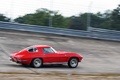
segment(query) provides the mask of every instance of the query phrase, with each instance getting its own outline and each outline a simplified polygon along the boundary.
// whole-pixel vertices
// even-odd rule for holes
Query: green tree
[[[60,12],[56,11],[52,11],[44,8],[36,10],[36,12],[31,14],[27,14],[21,17],[16,18],[15,21],[15,22],[27,24],[39,25],[44,26],[49,26],[63,28],[67,28],[81,30],[87,30],[87,23],[88,15],[90,15],[90,26],[93,27],[98,28],[111,29],[116,30],[120,30],[120,4],[117,8],[112,11],[110,10],[108,10],[103,13],[98,12],[98,13],[95,14],[91,13],[83,13],[78,15],[78,16],[65,17],[62,15],[58,13]]]
[[[70,18],[66,18],[60,14],[56,13],[58,14],[54,14],[54,16],[52,16],[53,18],[52,17],[53,21],[53,27],[66,28],[68,27],[69,19]]]
[[[112,26],[111,24],[112,29],[116,30],[120,30],[120,6],[119,4],[117,8],[113,10],[111,18],[112,18]]]
[[[111,21],[111,15],[112,11],[108,10],[107,11],[106,10],[104,14],[103,12],[103,14],[99,12],[95,15],[98,17],[99,17],[99,23],[95,25],[99,28],[110,29],[111,29],[111,23],[112,19]]]
[[[43,8],[44,9],[40,9],[36,10],[36,12],[32,14],[27,14],[22,17],[19,17],[15,19],[15,22],[27,24],[38,25],[48,26],[49,16],[49,11],[48,10]]]
[[[10,18],[8,18],[2,14],[0,14],[0,21],[2,21],[9,22],[10,20]]]
[[[93,27],[99,27],[99,26],[103,21],[103,19],[99,17],[95,14],[91,13],[85,13],[81,14],[79,16],[75,16],[71,17],[71,23],[70,28],[73,29],[87,30],[87,23],[88,15],[90,15],[90,20],[91,18],[90,22],[90,26]]]
[[[36,10],[36,12],[32,14],[27,14],[22,17],[19,17],[15,19],[15,22],[27,24],[38,25],[46,26],[50,26],[50,22],[52,25],[52,27],[57,27],[66,28],[68,24],[68,22],[69,20],[60,14],[59,15],[58,11],[51,11],[47,9],[44,8]]]
[[[72,16],[71,18],[70,27],[68,28],[73,29],[82,30],[86,30],[86,26],[82,21],[80,18],[80,16],[76,17],[77,16]]]

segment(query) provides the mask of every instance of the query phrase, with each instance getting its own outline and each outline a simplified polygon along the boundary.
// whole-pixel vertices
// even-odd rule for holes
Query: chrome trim
[[[67,64],[69,62],[50,62],[48,63],[42,63],[45,64]]]

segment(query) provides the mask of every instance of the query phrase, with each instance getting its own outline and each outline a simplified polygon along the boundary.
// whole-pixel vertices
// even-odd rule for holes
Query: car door
[[[66,54],[59,52],[58,51],[59,62],[67,62],[68,59],[66,58],[68,58]]]
[[[55,53],[46,53],[48,54],[44,54],[44,62],[47,63],[59,62],[59,55]]]
[[[44,63],[48,63],[59,62],[60,61],[59,56],[60,55],[56,53],[52,50],[50,49],[52,48],[43,48],[44,58],[43,56],[44,62]]]

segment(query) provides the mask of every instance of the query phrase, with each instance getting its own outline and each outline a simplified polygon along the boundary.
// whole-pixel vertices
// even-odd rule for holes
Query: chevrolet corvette
[[[57,51],[50,46],[46,45],[34,45],[29,47],[28,47],[20,51],[13,53],[10,55],[10,59],[11,61],[25,65],[29,65],[35,68],[38,68],[45,64],[63,64],[67,63],[70,68],[76,68],[78,66],[78,62],[82,62],[81,61],[83,57],[79,54],[71,52],[59,51]]]

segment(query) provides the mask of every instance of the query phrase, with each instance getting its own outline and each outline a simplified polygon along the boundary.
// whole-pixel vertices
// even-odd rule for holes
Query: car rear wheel
[[[43,63],[42,59],[36,58],[32,61],[31,65],[32,67],[37,68],[41,67],[43,64]]]
[[[76,58],[71,58],[68,63],[68,66],[71,68],[76,68],[78,65],[78,59]]]

